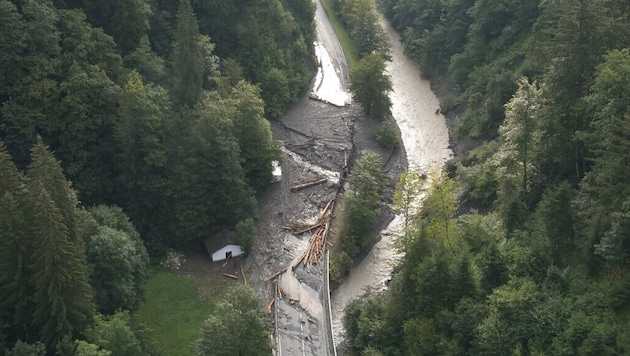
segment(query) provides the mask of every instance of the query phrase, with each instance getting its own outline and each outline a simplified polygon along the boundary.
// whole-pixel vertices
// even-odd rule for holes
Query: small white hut
[[[245,253],[240,245],[232,244],[228,244],[223,247],[215,251],[212,255],[212,261],[214,262],[230,258],[239,256]]]
[[[272,160],[272,169],[273,179],[272,183],[279,182],[282,180],[282,169],[279,161],[274,160],[273,162]]]
[[[221,230],[213,236],[204,240],[204,244],[208,253],[211,257],[213,262],[219,261],[243,255],[245,252],[241,246],[235,243],[236,239],[236,235],[233,231]]]

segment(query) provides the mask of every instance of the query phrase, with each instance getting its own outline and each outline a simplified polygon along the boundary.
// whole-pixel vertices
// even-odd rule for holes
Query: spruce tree
[[[182,0],[177,15],[177,27],[175,35],[174,61],[173,66],[174,82],[173,95],[176,102],[183,106],[193,107],[199,100],[201,96],[204,72],[202,55],[200,45],[198,40],[199,34],[199,29],[195,15],[193,12],[190,0]]]
[[[175,235],[179,236],[179,243],[196,248],[200,238],[209,232],[222,227],[232,228],[240,221],[253,216],[255,208],[253,192],[247,183],[242,166],[238,143],[232,132],[233,108],[227,106],[215,98],[206,98],[192,115],[190,124],[185,123],[186,118],[179,124],[185,124],[180,149],[173,151],[170,182],[174,198],[173,208],[178,223]]]
[[[70,183],[66,181],[59,163],[41,142],[32,147],[32,162],[28,169],[29,207],[33,213],[30,232],[34,239],[34,247],[32,251],[32,280],[35,290],[34,295],[36,306],[32,323],[33,329],[39,330],[40,339],[49,346],[54,346],[65,336],[72,336],[74,332],[82,330],[89,322],[94,312],[93,293],[88,281],[88,271],[85,258],[83,241],[77,231],[77,202],[75,194],[70,187]]]
[[[59,209],[62,219],[62,223],[66,226],[70,240],[80,246],[84,245],[82,239],[78,232],[76,211],[78,203],[76,192],[72,188],[70,182],[66,180],[59,161],[57,161],[53,155],[41,141],[41,139],[31,148],[31,163],[28,168],[28,185],[29,189],[32,194],[37,194],[43,189],[47,190],[55,207]]]
[[[25,233],[27,229],[24,208],[24,197],[25,193],[22,176],[13,163],[4,145],[0,141],[0,194],[0,308],[6,312],[7,325],[12,331],[12,335],[18,338],[27,339],[28,324],[32,314],[31,310],[32,304],[29,297],[31,289],[29,279],[30,272],[29,267],[30,234]]]
[[[4,193],[9,193],[14,194],[18,189],[20,185],[21,181],[21,177],[16,167],[12,161],[10,156],[3,142],[0,140],[0,177],[3,177],[0,180],[0,197],[4,195]]]

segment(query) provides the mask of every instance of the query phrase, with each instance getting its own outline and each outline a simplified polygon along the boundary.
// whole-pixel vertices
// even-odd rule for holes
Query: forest
[[[272,180],[271,161],[283,159],[267,119],[279,116],[305,91],[315,69],[313,7],[311,1],[287,0],[210,1],[120,0],[0,0],[0,353],[14,355],[124,355],[155,354],[145,328],[132,315],[144,298],[144,286],[153,264],[170,249],[189,253],[199,251],[202,240],[220,229],[252,226],[256,219],[256,195]],[[263,353],[270,351],[264,322],[251,290],[234,290],[218,308],[236,309],[263,339],[250,345]],[[196,354],[205,354],[213,338],[207,336],[195,345]],[[208,320],[205,333],[215,335],[212,328],[222,324]]]
[[[312,45],[314,38],[313,3],[299,0],[103,0],[0,0],[0,351],[12,355],[118,355],[157,354],[145,328],[132,314],[144,298],[144,285],[151,270],[150,260],[172,249],[187,252],[199,250],[201,240],[218,229],[252,225],[256,218],[256,195],[271,181],[271,161],[282,159],[266,118],[277,117],[305,91],[315,66]],[[454,140],[474,139],[480,145],[428,176],[432,183],[419,212],[409,206],[409,198],[419,194],[419,177],[409,173],[400,182],[393,202],[409,221],[397,247],[406,254],[396,267],[389,291],[355,301],[346,310],[344,323],[351,343],[351,355],[621,355],[630,353],[630,124],[630,2],[623,0],[380,0],[379,7],[401,34],[408,52],[443,94],[440,109],[450,117],[459,117]],[[256,298],[249,289],[233,289],[215,309],[237,315],[245,328],[228,329],[220,314],[207,319],[193,353],[203,355],[234,334],[250,340],[225,354],[268,354],[269,343]],[[354,71],[382,67],[387,55],[381,37],[362,38],[360,34],[373,33],[375,17],[370,1],[336,1],[364,61]],[[377,172],[377,184],[366,184],[360,174],[350,178],[355,190],[348,198],[354,221],[373,223],[383,185]],[[370,115],[387,115],[386,78],[378,75],[380,83],[367,97],[381,98],[378,106],[363,103]],[[370,231],[349,229],[348,255],[357,255]],[[379,160],[367,154],[358,171],[378,172]]]
[[[401,34],[407,50],[441,94],[441,111],[456,119],[454,142],[472,140],[477,147],[451,161],[443,172],[432,172],[421,209],[410,209],[408,196],[417,196],[419,176],[404,174],[393,201],[409,219],[397,246],[405,255],[395,267],[390,290],[354,301],[345,311],[344,324],[350,339],[350,354],[366,356],[383,355],[625,355],[630,353],[630,158],[630,2],[619,0],[536,0],[514,1],[490,0],[381,0],[378,6]]]

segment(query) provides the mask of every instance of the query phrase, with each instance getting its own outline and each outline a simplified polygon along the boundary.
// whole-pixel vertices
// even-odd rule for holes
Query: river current
[[[391,49],[392,60],[387,64],[387,70],[392,80],[393,90],[390,94],[392,105],[392,113],[401,133],[402,142],[408,162],[409,171],[426,174],[443,166],[452,155],[449,145],[449,137],[445,117],[439,112],[439,100],[431,89],[429,81],[423,78],[416,64],[404,54],[404,48],[397,33],[385,19],[381,17],[381,24],[387,34]],[[343,310],[350,301],[363,295],[367,289],[385,289],[385,281],[390,278],[393,264],[401,256],[394,250],[394,240],[401,234],[404,221],[403,216],[396,216],[388,226],[380,233],[381,239],[357,267],[352,270],[350,274],[332,295],[332,306],[333,328],[337,344],[345,337],[342,322]]]

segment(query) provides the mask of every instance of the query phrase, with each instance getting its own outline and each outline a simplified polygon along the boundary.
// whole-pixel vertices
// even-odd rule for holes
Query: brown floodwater
[[[440,169],[453,154],[449,147],[449,136],[445,118],[439,111],[439,101],[432,89],[428,80],[422,78],[419,70],[415,63],[404,54],[404,48],[397,33],[385,19],[381,18],[381,24],[387,33],[391,48],[392,61],[387,64],[387,70],[391,77],[394,91],[389,94],[392,101],[392,113],[401,133],[402,142],[408,162],[409,171],[428,174],[430,171]],[[344,333],[342,322],[343,310],[350,301],[364,294],[367,289],[386,289],[385,282],[391,277],[392,266],[400,256],[394,249],[394,240],[401,234],[404,223],[403,216],[396,216],[388,226],[380,233],[381,239],[335,291],[332,296],[332,306],[333,328],[337,345],[343,339]]]

